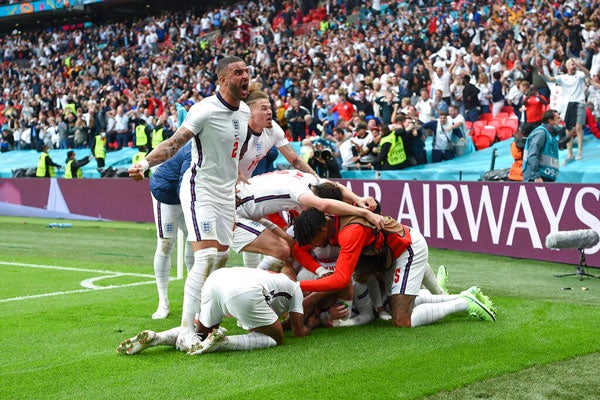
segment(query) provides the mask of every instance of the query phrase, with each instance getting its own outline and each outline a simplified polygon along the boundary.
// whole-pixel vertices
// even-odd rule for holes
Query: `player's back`
[[[238,215],[250,219],[259,219],[269,214],[292,210],[302,211],[302,207],[299,201],[299,197],[304,194],[311,192],[310,186],[315,185],[319,183],[319,179],[311,174],[302,172],[297,170],[281,170],[252,177],[249,184],[242,183],[238,185],[239,192],[238,195],[241,200],[241,204],[237,208]]]

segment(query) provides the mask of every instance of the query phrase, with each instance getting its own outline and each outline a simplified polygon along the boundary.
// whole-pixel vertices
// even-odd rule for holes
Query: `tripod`
[[[579,276],[579,280],[582,281],[584,276],[595,278],[600,278],[600,276],[598,276],[591,274],[587,273],[583,268],[587,268],[587,265],[585,257],[585,253],[583,248],[579,248],[580,256],[580,261],[578,266],[576,266],[578,272],[574,273],[562,274],[556,274],[553,276],[557,277],[561,277],[578,275]]]

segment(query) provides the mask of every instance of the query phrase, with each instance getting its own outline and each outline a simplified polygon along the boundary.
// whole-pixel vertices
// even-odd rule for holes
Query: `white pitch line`
[[[81,269],[66,267],[20,263],[6,262],[0,261],[0,265],[5,265],[38,268],[60,270],[67,270],[77,272],[86,272],[108,274],[104,276],[83,280],[80,284],[87,288],[69,291],[64,291],[25,296],[21,296],[13,298],[4,299],[0,299],[0,303],[12,302],[17,301],[40,298],[79,293],[84,293],[99,290],[104,290],[143,285],[150,284],[155,284],[154,280],[150,281],[138,282],[120,285],[98,286],[94,285],[93,282],[100,279],[109,278],[113,278],[123,276],[130,276],[148,278],[154,278],[154,275],[145,274],[129,273],[101,270]],[[178,279],[170,276],[170,280],[176,280]]]

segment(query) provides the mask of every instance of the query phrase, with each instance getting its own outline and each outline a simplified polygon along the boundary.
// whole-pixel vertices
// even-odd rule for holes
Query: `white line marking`
[[[67,267],[32,264],[7,262],[0,261],[0,265],[15,266],[46,269],[63,270],[78,272],[86,272],[106,274],[102,276],[83,280],[81,284],[85,289],[47,293],[34,295],[22,296],[5,299],[0,299],[0,303],[12,302],[31,299],[48,297],[78,293],[84,293],[99,290],[104,290],[143,285],[150,284],[155,284],[154,275],[146,274],[128,273],[104,270],[82,269]],[[120,276],[130,276],[146,278],[152,278],[152,281],[137,282],[120,285],[98,286],[94,284],[95,281],[108,278],[122,277]],[[170,276],[170,281],[178,279]]]

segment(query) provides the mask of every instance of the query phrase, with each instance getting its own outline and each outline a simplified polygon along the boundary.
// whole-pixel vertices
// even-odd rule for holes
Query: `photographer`
[[[338,164],[332,156],[332,152],[330,148],[325,148],[321,142],[317,141],[314,144],[314,149],[308,161],[309,166],[316,171],[319,177],[324,178],[341,178],[341,176]]]

